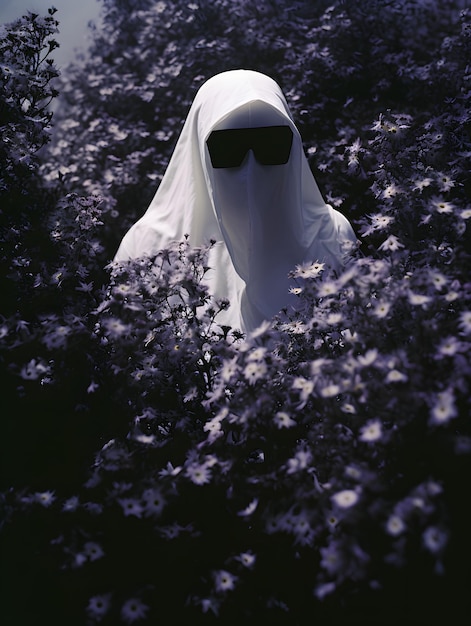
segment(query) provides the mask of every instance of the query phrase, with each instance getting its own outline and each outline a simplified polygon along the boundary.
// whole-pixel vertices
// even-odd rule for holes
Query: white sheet
[[[280,87],[271,78],[252,70],[233,70],[216,75],[203,84],[195,98],[162,181],[146,213],[126,234],[115,256],[117,261],[155,253],[173,241],[181,241],[187,234],[191,245],[200,246],[213,239],[217,242],[210,255],[207,279],[210,291],[216,297],[227,297],[232,305],[218,317],[218,323],[249,331],[290,303],[288,272],[303,261],[319,261],[338,269],[344,262],[344,243],[356,243],[357,239],[347,219],[323,200],[304,153],[300,136]],[[257,162],[252,151],[248,152],[242,166],[235,168],[213,169],[205,141],[213,130],[289,124],[294,134],[289,161],[284,165],[262,165]]]

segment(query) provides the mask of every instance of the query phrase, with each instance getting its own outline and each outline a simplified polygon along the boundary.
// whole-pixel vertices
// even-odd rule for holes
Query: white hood
[[[319,261],[337,269],[343,262],[342,244],[346,241],[356,242],[356,237],[347,219],[324,202],[304,154],[301,139],[281,90],[275,81],[260,73],[248,70],[234,70],[219,74],[208,80],[197,93],[162,181],[146,213],[126,234],[114,258],[119,261],[155,253],[173,241],[180,241],[188,234],[191,246],[202,246],[212,239],[217,242],[211,253],[207,278],[210,291],[214,296],[228,298],[232,306],[218,318],[219,323],[249,331],[290,303],[288,272],[303,261]],[[250,150],[240,167],[216,169],[212,167],[206,142],[212,131],[239,128],[267,127],[276,125],[290,125],[294,135],[288,163],[281,165],[260,165]]]

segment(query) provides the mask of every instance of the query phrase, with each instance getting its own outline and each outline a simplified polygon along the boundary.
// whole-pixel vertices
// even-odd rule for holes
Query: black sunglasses
[[[227,168],[240,167],[249,149],[253,150],[256,160],[263,165],[277,165],[286,164],[289,158],[293,139],[293,131],[288,125],[252,128],[230,129],[213,131],[207,140],[207,144],[213,168]]]

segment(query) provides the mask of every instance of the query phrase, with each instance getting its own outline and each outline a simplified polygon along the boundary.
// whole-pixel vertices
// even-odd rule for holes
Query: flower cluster
[[[395,621],[405,614],[430,625],[465,606],[469,516],[463,491],[471,454],[469,414],[471,319],[469,280],[469,93],[470,12],[459,12],[461,2],[340,2],[230,1],[104,0],[102,26],[95,31],[91,55],[68,70],[62,82],[62,103],[51,148],[41,152],[41,179],[35,174],[38,148],[47,141],[51,116],[43,106],[52,94],[53,64],[41,61],[54,47],[55,18],[29,15],[2,30],[3,111],[7,111],[1,218],[6,245],[2,255],[3,296],[0,329],[4,424],[1,532],[7,570],[4,614],[14,623],[36,623],[41,610],[49,624],[264,623],[303,624],[308,614],[320,623],[368,622],[387,611]],[[150,257],[110,264],[119,238],[155,192],[195,89],[211,74],[237,66],[253,67],[278,79],[287,95],[327,200],[348,214],[363,244],[336,273],[315,258],[292,269],[290,280],[297,304],[246,335],[219,324],[219,313],[231,304],[211,298],[205,283],[212,244],[193,250],[185,239]]]

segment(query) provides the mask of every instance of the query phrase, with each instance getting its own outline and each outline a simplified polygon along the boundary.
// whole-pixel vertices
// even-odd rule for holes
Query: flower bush
[[[283,2],[183,2],[103,0],[103,27],[96,30],[91,59],[78,61],[61,80],[48,58],[57,24],[53,8],[45,19],[30,13],[2,30],[2,131],[6,137],[2,150],[2,285],[5,296],[0,329],[4,416],[2,496],[3,605],[11,623],[125,624],[250,623],[392,624],[404,618],[437,625],[450,616],[457,625],[466,609],[470,546],[465,483],[471,451],[469,419],[471,310],[469,286],[469,90],[470,14],[456,2]],[[198,250],[181,241],[155,255],[119,264],[111,262],[119,238],[147,204],[161,176],[196,88],[210,75],[240,65],[264,71],[281,82],[303,135],[307,154],[329,202],[346,212],[363,243],[342,272],[334,274],[316,260],[291,269],[292,288],[299,303],[247,335],[218,323],[218,314],[231,303],[213,300],[204,284],[210,243]],[[49,144],[51,115],[43,105],[61,89],[53,140]]]

